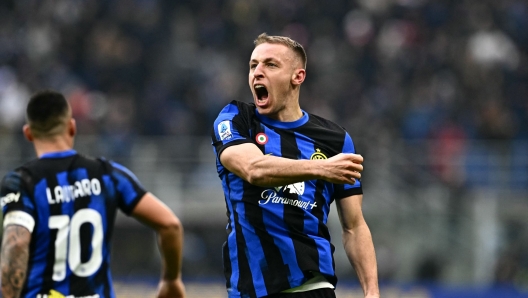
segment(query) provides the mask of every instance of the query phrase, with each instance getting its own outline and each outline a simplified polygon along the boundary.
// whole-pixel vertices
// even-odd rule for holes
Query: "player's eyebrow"
[[[280,63],[280,61],[274,58],[270,57],[266,58],[261,62],[266,63],[271,62]],[[258,63],[259,61],[256,59],[251,59],[249,63],[250,64],[254,63]]]

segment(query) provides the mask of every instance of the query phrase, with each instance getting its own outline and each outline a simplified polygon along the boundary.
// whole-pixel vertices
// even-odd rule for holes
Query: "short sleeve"
[[[244,116],[235,102],[232,102],[222,109],[214,123],[212,134],[212,144],[218,157],[220,156],[221,152],[230,146],[252,142],[250,135],[248,121]]]
[[[8,173],[2,180],[0,190],[1,203],[3,215],[4,226],[12,223],[21,225],[26,227],[31,231],[33,230],[35,213],[35,205],[31,198],[30,192],[25,182],[24,183],[23,171],[18,170]]]
[[[355,195],[363,194],[361,180],[356,180],[355,184],[345,184],[335,185],[335,190],[334,197],[336,200],[344,198]],[[343,146],[342,153],[356,153],[355,148],[353,141],[348,132],[346,132]]]
[[[136,176],[128,169],[120,164],[115,162],[110,162],[112,167],[112,171],[111,175],[116,184],[116,189],[119,194],[118,197],[118,206],[125,214],[130,215],[135,207],[147,192],[144,188],[140,183]]]

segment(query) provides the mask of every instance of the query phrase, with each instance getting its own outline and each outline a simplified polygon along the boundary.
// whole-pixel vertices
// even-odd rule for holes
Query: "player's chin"
[[[264,116],[268,116],[270,114],[271,110],[272,109],[266,108],[264,108],[257,105],[256,107],[259,114]]]

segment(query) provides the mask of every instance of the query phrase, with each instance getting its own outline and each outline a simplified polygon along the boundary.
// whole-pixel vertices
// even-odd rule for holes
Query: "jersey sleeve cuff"
[[[139,193],[138,194],[134,200],[125,208],[122,209],[123,212],[128,216],[130,216],[135,208],[141,200],[147,193],[147,191],[143,191]]]
[[[246,143],[252,143],[252,141],[248,139],[237,139],[239,140],[235,140],[223,145],[219,151],[218,152],[218,158],[220,158],[221,153],[227,148],[231,146],[238,145]]]
[[[11,211],[6,214],[4,218],[3,227],[5,228],[9,225],[19,225],[24,227],[28,229],[30,233],[32,233],[35,225],[35,222],[32,216],[27,213],[23,211]]]
[[[336,194],[335,199],[337,200],[351,196],[355,195],[359,195],[363,194],[362,187],[360,186],[361,187],[356,187],[344,190],[340,192],[338,193],[340,194]]]

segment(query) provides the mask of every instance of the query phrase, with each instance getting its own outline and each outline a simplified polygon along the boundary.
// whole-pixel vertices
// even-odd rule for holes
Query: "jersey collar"
[[[76,154],[77,154],[76,150],[71,149],[71,150],[62,151],[46,153],[40,156],[40,159],[51,158],[63,158],[75,155]]]
[[[303,110],[301,110],[303,115],[300,119],[290,122],[283,122],[269,118],[263,115],[259,114],[258,110],[256,109],[255,108],[255,113],[257,117],[262,123],[278,128],[287,129],[291,129],[299,127],[305,124],[309,119],[309,115]]]

